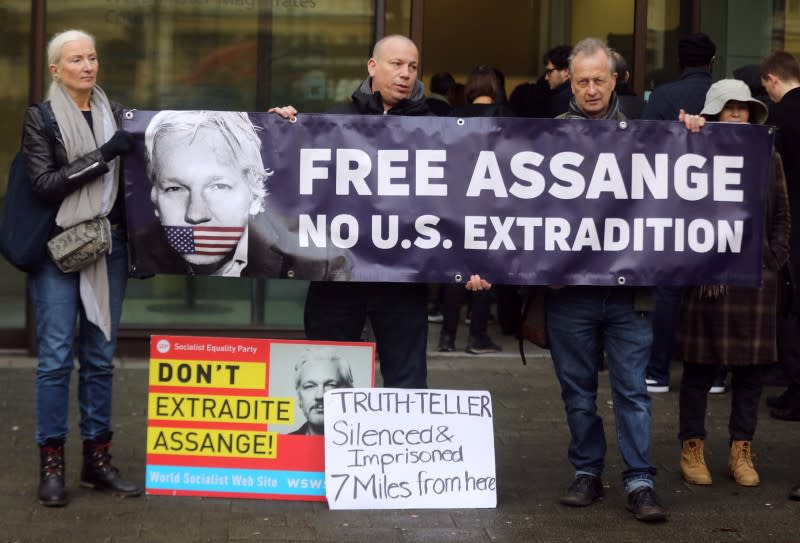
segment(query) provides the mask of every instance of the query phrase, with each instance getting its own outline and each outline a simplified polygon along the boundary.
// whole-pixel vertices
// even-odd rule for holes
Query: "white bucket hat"
[[[722,110],[727,102],[732,100],[748,104],[750,112],[750,122],[758,124],[764,124],[768,116],[768,110],[766,105],[760,101],[752,97],[749,87],[742,81],[734,79],[724,79],[712,84],[706,95],[704,107],[700,114],[706,116],[718,115]]]

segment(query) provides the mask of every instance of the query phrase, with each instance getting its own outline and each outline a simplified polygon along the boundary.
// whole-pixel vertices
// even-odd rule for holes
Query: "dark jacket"
[[[549,117],[556,117],[564,113],[569,109],[569,105],[573,96],[571,88],[571,81],[567,80],[561,85],[553,91],[550,97],[550,113]]]
[[[453,108],[449,102],[442,98],[439,98],[438,95],[434,96],[433,95],[426,98],[426,102],[431,112],[432,113],[437,116],[448,116],[451,112]]]
[[[800,290],[797,283],[800,278],[800,87],[786,93],[781,100],[772,107],[767,123],[778,127],[776,139],[776,149],[782,156],[788,191],[791,214],[792,231],[791,242],[791,265],[794,276],[794,292],[792,310],[796,313],[800,313]]]
[[[497,103],[487,104],[477,104],[473,103],[455,107],[451,113],[450,117],[515,117],[514,113],[509,107],[504,104]]]
[[[416,82],[410,98],[401,100],[391,108],[384,112],[383,103],[380,92],[371,92],[371,78],[367,78],[352,95],[350,101],[332,108],[328,113],[374,115],[407,115],[411,116],[432,115],[425,99],[423,85],[418,81]]]
[[[550,107],[550,91],[546,81],[541,76],[535,83],[525,83],[521,84],[514,89],[509,100],[509,105],[516,116],[532,118],[552,118]]]
[[[289,433],[288,435],[309,435],[308,433],[309,423],[305,422],[302,426],[295,430]]]
[[[684,109],[687,114],[698,114],[702,111],[707,93],[712,83],[711,73],[705,68],[687,68],[681,74],[678,80],[673,82],[662,85],[653,90],[645,106],[641,119],[656,120],[678,120],[679,109]]]
[[[23,147],[27,160],[27,172],[32,183],[34,193],[43,200],[55,204],[62,202],[68,195],[79,189],[87,183],[108,171],[109,167],[97,149],[71,162],[68,161],[63,139],[59,129],[55,125],[55,145],[51,145],[45,123],[37,107],[33,106],[27,109],[24,119],[23,132]],[[111,102],[112,110],[119,127],[121,124],[123,109],[120,104]],[[48,115],[53,116],[51,104],[48,100],[43,105]]]
[[[615,92],[618,96],[620,111],[629,119],[641,119],[645,104],[644,100],[635,93],[628,83],[618,81],[615,87]]]

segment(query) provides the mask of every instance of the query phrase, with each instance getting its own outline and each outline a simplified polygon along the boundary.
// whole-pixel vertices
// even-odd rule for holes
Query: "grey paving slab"
[[[72,542],[149,543],[283,541],[408,543],[413,542],[638,542],[642,541],[693,542],[757,542],[800,543],[800,503],[786,499],[790,485],[800,481],[800,424],[770,420],[763,405],[754,450],[763,485],[751,490],[736,486],[726,473],[729,394],[709,398],[707,458],[715,485],[701,488],[685,484],[678,475],[677,392],[678,366],[674,371],[672,392],[653,396],[653,460],[658,469],[657,490],[672,514],[667,524],[652,526],[636,522],[625,509],[607,375],[602,376],[597,406],[604,417],[608,444],[604,500],[588,508],[572,509],[559,506],[557,498],[571,480],[572,470],[565,459],[568,435],[558,387],[547,352],[531,349],[528,367],[519,363],[514,342],[503,337],[503,356],[439,355],[432,351],[429,357],[430,386],[455,389],[488,389],[492,394],[495,411],[495,446],[498,483],[498,508],[474,510],[330,511],[324,503],[153,496],[122,500],[78,487],[80,444],[75,436],[67,445],[67,478],[71,501],[65,509],[46,509],[36,504],[37,450],[33,439],[34,419],[33,385],[35,361],[18,352],[0,352],[0,542]],[[145,458],[147,361],[121,358],[116,365],[114,407],[114,461],[127,476],[143,483]],[[77,425],[76,406],[70,408],[74,436]],[[438,339],[438,330],[431,328],[431,345]]]

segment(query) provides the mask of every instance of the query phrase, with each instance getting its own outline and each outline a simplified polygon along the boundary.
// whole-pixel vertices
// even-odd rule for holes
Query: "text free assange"
[[[521,199],[537,198],[546,192],[552,197],[565,200],[581,198],[597,199],[604,194],[610,194],[617,199],[668,199],[671,193],[686,201],[698,201],[710,197],[717,202],[742,202],[741,175],[744,165],[744,156],[713,156],[709,175],[706,171],[708,159],[703,155],[688,153],[672,156],[667,153],[657,153],[650,156],[643,153],[631,153],[628,189],[615,153],[597,153],[589,183],[579,169],[587,158],[583,154],[570,151],[559,152],[550,157],[546,166],[547,179],[538,169],[545,160],[545,156],[534,151],[522,151],[511,156],[508,166],[514,179],[507,189],[495,151],[481,151],[477,158],[465,195],[476,198],[484,191],[492,191],[497,198],[515,197]],[[330,181],[332,172],[336,195],[385,196],[410,196],[412,188],[407,172],[411,151],[405,149],[377,150],[374,192],[367,180],[373,169],[372,159],[365,151],[358,149],[335,149],[336,163],[331,165],[333,150],[328,148],[303,148],[300,152],[299,190],[301,195],[312,195],[317,184]],[[415,175],[413,189],[416,196],[447,196],[449,187],[445,179],[446,150],[415,150],[414,155]]]

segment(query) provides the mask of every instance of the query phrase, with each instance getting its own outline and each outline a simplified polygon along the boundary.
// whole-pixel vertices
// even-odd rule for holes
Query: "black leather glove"
[[[126,154],[130,149],[134,142],[134,136],[130,133],[123,130],[117,130],[111,138],[99,148],[103,158],[107,162],[120,155]]]

